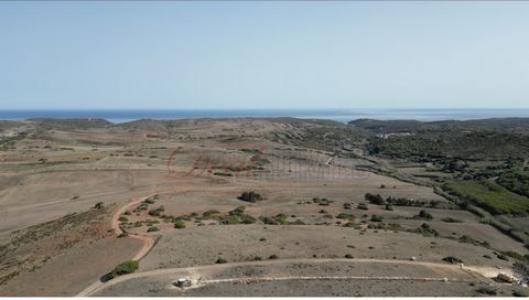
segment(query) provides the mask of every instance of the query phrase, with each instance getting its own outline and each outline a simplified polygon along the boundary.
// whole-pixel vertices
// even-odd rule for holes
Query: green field
[[[491,181],[451,181],[442,186],[444,189],[458,196],[471,201],[483,208],[494,214],[502,214],[525,215],[529,213],[529,198],[520,195],[512,192],[501,186]]]

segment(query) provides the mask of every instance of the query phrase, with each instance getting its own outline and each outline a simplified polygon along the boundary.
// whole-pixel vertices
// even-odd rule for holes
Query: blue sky
[[[100,108],[115,109],[170,108],[174,109],[215,108],[464,108],[529,107],[529,2],[312,2],[177,2],[37,2],[0,2],[0,109],[81,109]]]

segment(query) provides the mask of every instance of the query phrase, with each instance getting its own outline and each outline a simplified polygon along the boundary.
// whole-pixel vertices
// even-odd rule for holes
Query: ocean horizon
[[[82,118],[100,118],[116,124],[142,119],[170,120],[175,119],[220,118],[262,118],[289,117],[307,119],[321,119],[332,120],[345,123],[353,120],[362,119],[395,120],[400,119],[426,121],[457,120],[522,117],[529,118],[529,108],[524,109],[308,109],[304,110],[290,109],[199,109],[195,110],[189,109],[139,109],[123,110],[117,109],[57,110],[0,110],[0,120],[25,120],[35,118],[55,118],[59,119]]]

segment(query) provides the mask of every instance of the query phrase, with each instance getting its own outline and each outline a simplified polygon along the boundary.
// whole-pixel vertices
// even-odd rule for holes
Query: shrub
[[[251,192],[244,192],[237,198],[243,201],[248,202],[255,203],[255,202],[263,200],[262,196],[260,194],[253,191],[249,191]]]
[[[382,205],[385,204],[385,200],[379,194],[375,195],[374,194],[366,193],[364,196],[365,200],[372,204],[378,205]]]
[[[217,264],[222,264],[227,263],[227,260],[221,257],[220,257],[214,262]]]
[[[514,290],[512,293],[513,296],[516,297],[529,297],[529,294],[525,292],[522,290]]]
[[[349,222],[351,221],[347,222],[347,223],[342,226],[344,227],[354,227],[355,225],[355,223],[353,222]]]
[[[345,257],[345,258],[349,259],[353,259],[355,257],[350,254],[346,254]]]
[[[481,294],[490,295],[496,295],[497,293],[496,289],[491,287],[481,287],[476,290],[476,291]]]
[[[461,259],[453,256],[448,256],[442,259],[443,261],[453,264],[460,263],[464,262]]]
[[[393,211],[393,206],[390,204],[386,204],[385,207],[386,210],[389,211]]]
[[[420,233],[426,236],[437,236],[439,235],[437,231],[435,229],[431,228],[429,224],[425,223],[423,223],[420,227],[415,230],[415,232]]]
[[[128,235],[128,233],[127,232],[124,232],[120,233],[117,237],[117,238],[121,238],[129,236]]]
[[[260,219],[264,224],[271,225],[283,225],[287,224],[287,216],[284,214],[279,214],[273,217],[265,217],[261,216]]]
[[[109,273],[106,274],[100,279],[105,282],[112,279],[118,276],[119,276],[132,273],[136,271],[139,267],[139,262],[134,260],[129,260],[118,265]]]
[[[357,209],[362,210],[368,210],[368,207],[366,203],[360,203],[357,205]]]
[[[186,227],[184,222],[180,220],[176,220],[174,223],[174,228],[178,229],[182,229]]]
[[[147,232],[156,232],[160,230],[158,227],[154,226],[150,227],[147,229]]]
[[[104,207],[104,203],[102,202],[97,202],[94,206],[95,209],[102,209]]]
[[[229,215],[234,216],[239,216],[243,214],[246,208],[245,206],[240,206],[238,207],[233,210],[229,211]]]
[[[383,221],[383,217],[382,216],[372,215],[371,217],[371,221],[374,222],[381,222]]]
[[[337,215],[336,218],[340,219],[344,219],[351,220],[355,219],[355,216],[351,214],[343,213],[341,213]]]
[[[143,203],[148,204],[154,204],[155,202],[155,200],[151,198],[148,198],[144,200]]]
[[[257,219],[252,216],[247,214],[244,214],[240,216],[241,222],[244,224],[251,224],[256,223]]]
[[[321,206],[328,206],[332,203],[335,202],[326,198],[320,198],[316,197],[312,199],[313,203],[315,203]]]
[[[161,206],[153,210],[151,210],[149,211],[149,215],[154,216],[160,216],[165,210],[164,206]]]
[[[288,223],[290,224],[288,225],[305,225],[305,224],[302,220],[298,219],[296,221]]]
[[[429,213],[424,210],[421,210],[417,216],[414,217],[417,218],[429,220],[433,219],[433,216]]]
[[[450,217],[446,217],[448,218],[443,218],[442,220],[443,222],[452,223],[460,223],[464,222],[462,221],[461,220]]]
[[[118,220],[121,222],[128,222],[128,218],[124,216],[120,216]]]
[[[209,210],[205,212],[201,215],[205,218],[208,218],[214,215],[220,214],[221,213],[217,210]]]
[[[231,225],[240,224],[241,221],[240,220],[238,216],[234,216],[232,215],[230,216],[225,216],[220,219],[219,223],[223,225]]]
[[[274,259],[278,259],[279,257],[275,254],[272,255],[271,256],[270,254],[269,259],[273,260]]]

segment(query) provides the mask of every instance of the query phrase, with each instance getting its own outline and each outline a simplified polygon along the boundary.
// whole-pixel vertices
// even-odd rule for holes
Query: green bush
[[[95,209],[102,209],[104,207],[104,203],[102,202],[97,202],[94,206]]]
[[[219,223],[223,225],[234,225],[242,223],[238,216],[224,216],[220,218]]]
[[[443,222],[452,223],[460,223],[464,222],[462,221],[461,220],[450,217],[447,217],[442,219]]]
[[[476,291],[481,294],[490,295],[495,295],[497,294],[497,290],[495,288],[489,287],[481,287],[476,290]]]
[[[355,219],[355,216],[351,214],[343,213],[341,213],[337,215],[336,218],[340,219],[353,220]]]
[[[154,204],[155,202],[155,200],[151,198],[148,198],[144,200],[143,203],[148,204]]]
[[[459,258],[452,256],[446,256],[448,257],[444,257],[442,260],[449,263],[453,264],[462,263],[463,261]]]
[[[368,207],[366,203],[360,203],[357,205],[357,209],[362,210],[368,210]]]
[[[208,210],[201,215],[205,218],[209,218],[215,215],[217,215],[221,213],[217,210]]]
[[[186,227],[184,222],[180,220],[176,220],[174,223],[174,228],[178,229],[182,229]]]
[[[217,264],[222,264],[227,263],[227,260],[221,257],[220,257],[214,262]]]
[[[239,216],[243,214],[246,208],[245,206],[240,206],[236,208],[230,211],[229,210],[229,215],[234,216]]]
[[[119,264],[110,272],[104,275],[101,279],[104,282],[112,279],[118,276],[129,274],[135,272],[139,267],[139,262],[134,260],[130,260]]]
[[[371,221],[374,222],[381,222],[383,221],[383,217],[381,216],[376,215],[372,215],[371,217]]]
[[[433,218],[433,216],[429,213],[424,210],[421,210],[418,215],[417,214],[414,218],[424,219],[428,220],[432,220]]]
[[[274,259],[278,259],[279,257],[275,254],[272,255],[271,256],[270,254],[269,259],[273,260]]]
[[[255,203],[255,202],[263,200],[263,198],[260,194],[253,191],[249,191],[251,192],[244,192],[237,198],[243,201],[248,202]]]
[[[246,224],[251,224],[256,223],[257,219],[252,216],[247,214],[244,214],[240,216],[241,223]]]
[[[121,222],[128,222],[128,218],[124,216],[120,216],[118,220]]]
[[[154,226],[150,227],[147,229],[147,232],[156,232],[160,230],[158,227]]]
[[[367,192],[364,196],[365,200],[372,204],[378,205],[382,205],[385,204],[385,199],[384,201],[383,197],[378,194],[376,195],[368,193]]]

